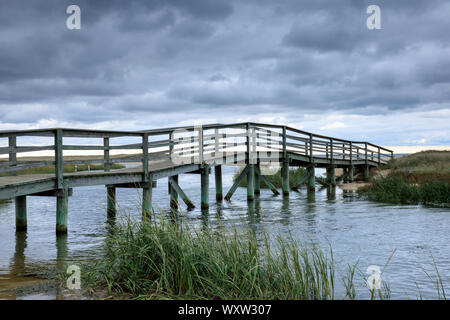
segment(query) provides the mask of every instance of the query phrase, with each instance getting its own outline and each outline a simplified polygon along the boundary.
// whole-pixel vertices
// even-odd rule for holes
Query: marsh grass
[[[176,223],[165,217],[159,217],[149,221],[138,223],[128,220],[115,228],[105,247],[105,256],[96,265],[88,267],[83,273],[86,283],[109,288],[109,292],[128,293],[137,298],[146,299],[334,299],[334,290],[335,268],[332,251],[326,253],[313,245],[306,245],[295,240],[292,236],[284,237],[279,236],[273,241],[266,234],[260,242],[250,229],[233,229],[226,233],[217,233],[211,230],[195,230],[182,223]]]
[[[379,176],[372,179],[371,184],[357,191],[362,196],[366,197],[368,200],[388,203],[401,204],[421,204],[429,206],[444,207],[450,207],[450,182],[446,181],[429,181],[419,184],[412,183],[394,174],[390,174],[385,177]]]
[[[296,186],[296,184],[306,173],[305,169],[301,167],[289,170],[289,182],[290,188]],[[281,188],[282,184],[281,169],[279,169],[272,175],[266,175],[265,177],[277,188]],[[233,182],[235,182],[240,174],[244,170],[242,168],[236,171],[233,178]],[[239,186],[242,187],[247,187],[247,177],[244,177]],[[265,184],[262,180],[260,184],[261,189],[269,188]]]

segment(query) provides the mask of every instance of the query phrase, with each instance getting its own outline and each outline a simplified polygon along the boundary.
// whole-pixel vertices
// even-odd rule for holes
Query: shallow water
[[[368,289],[364,286],[363,277],[368,266],[375,264],[383,268],[395,248],[395,253],[382,276],[383,280],[389,281],[392,299],[417,299],[420,293],[424,298],[437,298],[436,286],[427,276],[424,270],[436,278],[432,256],[446,287],[450,282],[450,213],[449,209],[425,208],[418,206],[391,206],[362,200],[345,194],[337,187],[334,193],[323,188],[310,195],[304,190],[291,193],[289,198],[274,197],[269,190],[262,189],[260,197],[252,204],[247,205],[245,188],[238,188],[231,202],[216,203],[214,192],[214,176],[210,176],[210,210],[201,212],[200,208],[200,178],[197,174],[180,175],[180,185],[198,208],[186,213],[184,203],[182,215],[191,224],[200,226],[222,227],[233,224],[248,225],[258,232],[266,231],[272,235],[291,232],[295,237],[320,244],[325,250],[330,244],[337,264],[336,298],[343,297],[344,291],[340,278],[346,271],[346,265],[358,262],[360,273],[355,276],[358,298],[365,299],[369,297]],[[55,236],[55,216],[56,198],[28,197],[28,232],[15,233],[15,222],[14,205],[12,201],[0,202],[0,298],[35,299],[65,298],[63,291],[41,284],[39,280],[68,262],[77,262],[96,259],[101,253],[101,247],[107,233],[106,216],[106,189],[102,186],[75,188],[69,203],[68,235],[59,237]],[[141,191],[130,189],[117,189],[118,217],[127,214],[140,219]],[[161,179],[153,192],[154,207],[168,211],[169,199],[167,188],[167,179]],[[223,169],[224,193],[231,186],[233,174],[236,168],[228,167]],[[17,293],[14,289],[23,285],[32,285],[32,289]]]

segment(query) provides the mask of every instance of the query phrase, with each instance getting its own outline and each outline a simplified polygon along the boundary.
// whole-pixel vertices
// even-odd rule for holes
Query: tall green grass
[[[432,206],[437,206],[450,207],[450,181],[429,181],[419,184],[410,182],[400,176],[394,174],[390,174],[385,177],[379,176],[371,180],[371,184],[364,188],[359,190],[359,194],[365,197],[369,200],[389,203],[410,204],[422,204]]]
[[[289,182],[290,188],[295,187],[297,182],[306,174],[306,170],[304,168],[300,167],[296,169],[289,169]],[[281,188],[282,184],[281,169],[278,169],[274,174],[264,176],[277,188]],[[233,182],[235,182],[243,170],[243,168],[236,171],[233,178]],[[242,187],[247,187],[247,177],[245,176],[241,182],[239,186]],[[259,186],[263,189],[268,188],[262,180]]]
[[[335,267],[332,252],[326,253],[317,247],[304,245],[290,237],[284,238],[280,236],[271,242],[266,235],[260,244],[250,229],[238,230],[234,229],[227,233],[219,233],[209,230],[198,230],[190,228],[184,223],[178,224],[162,217],[138,224],[129,220],[117,227],[107,243],[104,258],[86,273],[88,283],[108,288],[112,291],[130,294],[135,297],[146,299],[326,299],[334,299],[334,289]]]

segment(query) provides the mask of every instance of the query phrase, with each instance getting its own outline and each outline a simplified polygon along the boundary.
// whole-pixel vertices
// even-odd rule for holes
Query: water
[[[272,196],[270,190],[262,189],[260,197],[253,204],[247,205],[245,188],[238,188],[231,202],[216,203],[214,193],[214,176],[210,176],[210,208],[207,212],[199,210],[200,196],[200,175],[180,175],[180,185],[198,208],[188,212],[182,212],[183,217],[192,225],[201,226],[221,227],[233,224],[248,225],[258,232],[266,231],[272,235],[290,232],[297,238],[318,243],[325,249],[331,244],[337,265],[337,297],[343,297],[344,291],[340,279],[345,272],[347,264],[358,262],[361,273],[356,275],[357,297],[363,299],[370,297],[362,279],[368,265],[384,266],[395,248],[395,253],[383,274],[383,279],[389,281],[392,299],[418,298],[420,292],[424,298],[437,298],[437,290],[424,271],[435,277],[432,254],[445,285],[450,284],[450,213],[448,209],[428,208],[417,206],[394,206],[375,203],[347,196],[337,187],[335,194],[324,189],[311,194],[302,189],[299,193],[292,192],[288,199]],[[53,288],[38,288],[33,293],[14,295],[12,289],[23,284],[38,285],[40,277],[69,261],[79,262],[96,259],[101,253],[101,247],[106,235],[106,191],[104,186],[75,188],[69,202],[68,235],[61,237],[55,236],[55,198],[39,197],[28,197],[28,232],[15,234],[15,223],[14,204],[10,201],[0,203],[0,298],[41,299],[61,298],[61,291]],[[132,189],[117,189],[118,216],[126,214],[140,218],[141,191]],[[167,190],[167,179],[161,179],[153,193],[154,206],[168,211],[169,197]],[[231,186],[233,174],[236,168],[226,166],[223,170],[224,193]]]

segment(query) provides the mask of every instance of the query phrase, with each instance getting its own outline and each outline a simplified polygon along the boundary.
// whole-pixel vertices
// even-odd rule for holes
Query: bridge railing
[[[373,162],[383,164],[393,157],[393,151],[367,142],[352,141],[314,134],[286,126],[248,122],[232,124],[212,124],[200,126],[177,127],[133,132],[121,131],[70,129],[44,129],[17,131],[0,131],[0,141],[7,138],[7,146],[0,147],[0,175],[12,175],[43,167],[53,167],[59,188],[61,184],[65,165],[103,165],[104,172],[109,172],[114,164],[133,163],[142,163],[144,174],[148,173],[150,163],[169,160],[173,162],[194,163],[213,162],[220,158],[226,157],[228,163],[245,163],[247,154],[250,158],[249,161],[255,161],[256,155],[264,153],[267,157],[285,158],[287,153],[294,153],[310,158],[323,158],[340,160]],[[26,136],[30,140],[43,138],[45,142],[27,144]],[[35,157],[36,153],[41,153],[41,157]]]

